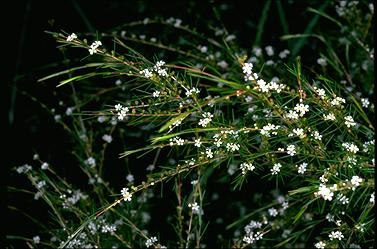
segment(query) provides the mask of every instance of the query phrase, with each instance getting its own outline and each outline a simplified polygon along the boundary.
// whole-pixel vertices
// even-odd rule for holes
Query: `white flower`
[[[44,181],[40,181],[38,182],[36,187],[39,189],[43,188],[46,184],[47,183],[43,180]]]
[[[345,120],[345,124],[348,128],[352,126],[355,126],[356,124],[353,119],[352,116],[347,116],[343,119]]]
[[[238,151],[240,148],[239,144],[231,143],[227,143],[226,145],[226,149],[229,151],[234,152],[234,151]]]
[[[105,122],[107,119],[107,117],[105,116],[99,116],[97,119],[98,122],[101,123]]]
[[[105,142],[110,143],[112,142],[112,136],[107,134],[106,134],[102,136],[102,138]]]
[[[45,162],[41,165],[41,169],[44,170],[48,169],[49,165],[47,162]]]
[[[344,205],[349,203],[349,198],[348,198],[341,193],[337,195],[337,199],[340,203]]]
[[[344,238],[343,234],[339,231],[332,231],[330,235],[329,236],[330,240],[336,239],[341,240],[343,239],[341,238]]]
[[[273,56],[274,54],[274,50],[272,46],[267,46],[266,45],[265,50],[268,56]]]
[[[326,97],[326,93],[324,89],[315,87],[313,87],[316,92],[321,99],[324,99]]]
[[[145,244],[147,248],[148,248],[153,245],[153,243],[157,242],[157,238],[156,237],[152,237],[146,241]]]
[[[153,76],[153,72],[148,69],[144,69],[140,71],[139,74],[143,75],[147,78],[151,78]]]
[[[272,208],[268,209],[268,211],[269,215],[273,217],[277,216],[278,213],[276,209],[275,208]]]
[[[66,41],[70,42],[74,40],[75,39],[77,39],[77,35],[74,33],[73,33],[67,37]]]
[[[72,111],[76,108],[74,107],[68,107],[66,110],[65,114],[68,116],[69,116],[74,112]]]
[[[255,56],[259,57],[262,56],[262,49],[258,47],[254,47],[253,50],[253,54],[254,52]]]
[[[346,142],[341,144],[343,145],[342,146],[348,151],[355,154],[359,151],[359,149],[355,144]]]
[[[126,177],[126,180],[131,183],[134,182],[134,176],[132,174],[128,174]]]
[[[263,127],[260,132],[261,134],[265,136],[270,137],[270,132],[273,135],[277,135],[276,129],[277,130],[278,130],[280,126],[276,125],[275,125],[268,123],[267,125],[263,126]]]
[[[33,237],[33,241],[35,244],[39,244],[40,242],[40,237],[39,236],[35,236]]]
[[[206,153],[207,158],[213,158],[213,153],[211,149],[209,148],[207,148],[205,153]]]
[[[315,245],[315,248],[320,249],[325,249],[326,243],[322,241],[315,243],[314,247]]]
[[[194,214],[202,215],[203,214],[203,210],[201,208],[197,203],[198,202],[193,202],[195,203],[190,204],[192,203],[188,204],[188,208],[189,206],[192,210],[193,214]]]
[[[128,112],[129,112],[129,108],[128,107],[124,107],[120,104],[116,104],[118,105],[115,105],[115,109],[117,112],[117,117],[118,115],[117,119],[119,120],[123,120],[126,117]]]
[[[58,122],[61,120],[61,115],[59,114],[55,115],[54,114],[54,119],[57,123]]]
[[[198,139],[194,139],[194,146],[200,148],[202,144],[201,140],[199,137]]]
[[[294,130],[293,128],[293,133],[297,136],[301,138],[307,137],[306,136],[305,132],[304,134],[304,129],[300,128],[295,128]]]
[[[132,195],[128,190],[129,190],[128,188],[124,188],[121,190],[121,194],[123,197],[124,201],[131,201]]]
[[[228,67],[228,63],[226,61],[222,60],[218,62],[217,65],[223,69],[226,69]]]
[[[279,163],[275,163],[277,164],[274,164],[272,170],[271,168],[272,175],[274,175],[278,173],[279,171],[280,173],[280,168],[283,166]]]
[[[323,114],[325,115],[323,115],[324,119],[325,120],[329,120],[334,121],[336,118],[334,114],[333,113],[329,113],[328,115]]]
[[[242,170],[242,174],[244,175],[248,172],[246,171],[253,171],[255,168],[256,167],[251,164],[253,163],[241,163],[240,168]]]
[[[287,119],[288,118],[293,120],[298,119],[299,116],[297,112],[293,110],[289,110],[289,112],[285,115]]]
[[[296,106],[294,108],[295,111],[298,112],[300,117],[304,116],[305,113],[309,111],[309,106],[302,103],[298,103],[300,104],[296,104]]]
[[[329,189],[331,188],[327,188],[324,184],[320,184],[319,189],[319,191],[315,194],[321,196],[324,200],[328,200],[331,201],[333,197],[334,193]]]
[[[368,107],[370,104],[370,102],[368,98],[361,98],[361,102],[363,107],[365,108],[369,108]]]
[[[358,176],[352,176],[351,180],[351,184],[353,185],[352,189],[354,190],[357,186],[358,187],[363,180],[363,179]]]
[[[91,167],[94,167],[96,164],[96,162],[94,158],[92,157],[90,157],[84,161],[85,164]]]
[[[326,66],[327,64],[327,62],[325,58],[318,58],[317,61],[318,64],[322,66]]]
[[[153,92],[152,95],[155,99],[156,98],[160,96],[160,91],[157,90]]]
[[[282,59],[286,58],[290,53],[290,51],[286,49],[285,49],[279,53],[279,57]]]
[[[370,197],[370,198],[369,202],[374,205],[375,203],[375,193],[373,192]]]
[[[90,46],[89,51],[90,55],[94,55],[92,54],[97,53],[97,48],[101,45],[102,45],[101,41],[94,41]]]
[[[212,120],[213,116],[210,112],[206,112],[202,114],[202,116],[203,118],[199,120],[199,125],[203,127],[206,127]]]
[[[345,103],[345,99],[340,97],[336,97],[329,103],[333,106],[340,106]]]
[[[322,135],[320,135],[320,133],[318,131],[314,131],[314,132],[310,134],[315,138],[313,139],[320,140],[322,139]]]
[[[303,163],[298,166],[296,164],[296,167],[298,167],[298,173],[301,174],[303,174],[308,170],[306,169],[308,164],[307,163]]]
[[[294,156],[296,153],[296,149],[295,145],[291,144],[292,145],[288,145],[287,148],[287,154],[291,155],[289,156]]]

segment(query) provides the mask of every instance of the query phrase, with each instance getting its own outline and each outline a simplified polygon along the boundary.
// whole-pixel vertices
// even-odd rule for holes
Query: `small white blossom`
[[[366,108],[368,108],[370,104],[370,102],[368,98],[361,98],[361,102],[363,107]]]
[[[312,132],[311,135],[315,138],[313,139],[320,140],[322,139],[322,135],[319,135],[321,134],[317,131]]]
[[[326,97],[326,93],[324,89],[320,88],[314,87],[314,89],[320,98],[323,99]]]
[[[352,176],[351,180],[351,184],[353,185],[352,189],[354,190],[357,186],[358,187],[363,180],[363,179],[358,176]]]
[[[39,244],[40,242],[40,237],[39,236],[35,236],[33,237],[33,241],[35,244]]]
[[[199,138],[195,139],[194,140],[194,146],[200,148],[202,144],[201,139]]]
[[[70,42],[74,40],[75,39],[77,39],[77,35],[74,33],[73,33],[67,37],[66,41]]]
[[[90,157],[84,161],[85,164],[93,168],[94,166],[95,168],[96,163],[95,159],[92,157]]]
[[[72,111],[76,108],[74,107],[68,107],[66,110],[65,114],[68,116],[69,116],[74,112]]]
[[[160,96],[160,91],[157,90],[153,92],[152,95],[155,99],[156,98]]]
[[[101,41],[94,41],[90,46],[89,51],[90,55],[94,55],[92,54],[97,53],[97,48],[102,45]]]
[[[112,141],[112,136],[107,134],[106,134],[102,136],[102,139],[107,143],[111,143]]]
[[[128,174],[126,177],[126,180],[131,183],[135,182],[134,181],[134,176],[132,174]]]
[[[345,120],[345,124],[348,128],[352,126],[355,126],[356,124],[353,119],[352,116],[347,116],[343,119]]]
[[[298,103],[300,104],[296,104],[296,106],[294,108],[295,111],[298,112],[300,117],[304,116],[305,113],[309,111],[309,105],[306,105],[302,103]]]
[[[330,104],[333,106],[340,106],[346,102],[344,98],[338,97],[336,97],[332,100],[331,100]]]
[[[324,200],[328,200],[331,201],[333,197],[334,193],[329,189],[331,188],[327,188],[326,185],[322,184],[320,184],[319,189],[319,191],[315,194],[321,196]]]
[[[99,116],[97,119],[98,122],[101,123],[105,122],[107,119],[107,117],[105,116]]]
[[[270,216],[275,217],[277,216],[278,212],[275,208],[272,208],[268,209],[268,212]]]
[[[129,190],[128,188],[124,188],[121,190],[121,194],[123,197],[124,201],[131,201],[132,195],[129,191]]]
[[[241,163],[240,168],[242,170],[242,174],[244,175],[248,172],[246,171],[253,171],[255,168],[252,163]]]
[[[343,145],[342,146],[348,151],[355,154],[359,151],[359,149],[355,144],[346,142],[341,144]]]
[[[306,134],[304,133],[304,129],[300,128],[295,128],[294,130],[293,128],[293,133],[300,138],[301,138],[301,139],[306,137]]]
[[[207,148],[205,153],[206,153],[207,158],[213,158],[213,153],[211,149],[209,148]]]
[[[44,162],[43,164],[42,162],[41,169],[44,170],[48,169],[49,165],[47,162]]]
[[[296,165],[297,168],[298,166],[298,172],[300,174],[304,174],[307,170],[307,165],[309,164],[305,163],[300,164],[299,166]]]
[[[154,244],[152,243],[154,243],[158,241],[156,237],[152,237],[146,241],[145,244],[147,248],[148,248]]]
[[[322,66],[326,66],[327,64],[327,62],[325,58],[318,58],[317,61],[318,64]]]
[[[18,172],[16,173],[23,174],[21,173],[26,173],[31,170],[32,170],[32,166],[31,166],[27,164],[25,164],[25,165],[17,167],[16,171]]]
[[[320,241],[314,244],[315,248],[320,249],[325,249],[326,243],[322,241]]]
[[[147,78],[151,78],[153,76],[153,72],[148,69],[144,69],[140,71],[139,70],[139,74],[143,75]]]
[[[275,125],[268,123],[267,125],[263,126],[263,127],[260,132],[261,134],[265,136],[270,137],[270,134],[274,135],[278,135],[277,134],[276,130],[278,130],[280,126],[276,125]]]
[[[206,127],[212,120],[213,116],[214,115],[209,112],[205,112],[201,114],[203,115],[202,116],[203,118],[199,120],[199,125],[203,127]]]
[[[349,203],[349,198],[348,198],[344,195],[341,193],[337,195],[337,199],[341,204],[345,205]]]
[[[266,46],[265,49],[267,55],[269,56],[273,56],[274,54],[274,50],[272,46]]]
[[[226,148],[227,150],[232,152],[237,151],[240,149],[240,145],[239,144],[231,143],[226,143]]]
[[[332,231],[329,236],[330,240],[336,239],[341,240],[344,238],[343,234],[339,231]]]
[[[271,168],[272,175],[276,175],[279,171],[280,173],[280,168],[283,166],[279,163],[275,163],[277,164],[274,164],[272,170]]]
[[[285,116],[285,117],[293,120],[298,119],[299,116],[297,112],[293,110],[289,110],[289,111]]]
[[[282,59],[286,58],[290,53],[290,51],[286,49],[285,49],[279,53],[279,57]]]
[[[375,193],[373,192],[370,197],[369,202],[374,205],[375,203]]]
[[[334,114],[332,113],[330,113],[326,115],[325,114],[323,115],[324,119],[325,120],[329,120],[334,121],[336,118]]]
[[[196,202],[188,204],[188,208],[189,206],[192,210],[193,215],[194,214],[201,215],[203,214],[203,210],[201,208],[197,203],[198,202]]]
[[[36,187],[39,189],[43,188],[46,184],[47,183],[43,180],[38,182]]]
[[[286,151],[287,149],[287,154],[291,155],[289,156],[294,156],[296,153],[296,149],[295,145],[291,144],[292,145],[288,145]]]

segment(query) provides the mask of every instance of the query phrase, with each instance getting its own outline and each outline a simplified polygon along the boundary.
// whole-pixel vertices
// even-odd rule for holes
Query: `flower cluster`
[[[168,76],[168,75],[166,68],[163,68],[164,64],[165,66],[165,62],[161,60],[159,61],[157,61],[153,68],[146,68],[142,70],[139,71],[139,74],[142,75],[147,78],[151,78],[154,76],[154,72],[158,74],[157,75],[164,77]]]
[[[124,188],[121,190],[121,194],[125,202],[126,201],[131,201],[132,195],[129,191],[129,190],[128,188]]]
[[[202,119],[200,119],[198,124],[203,127],[206,127],[212,120],[213,116],[214,115],[209,112],[205,112],[203,113],[202,114]]]
[[[241,163],[240,168],[242,170],[242,174],[244,175],[248,172],[246,171],[253,171],[255,168],[252,163]]]
[[[98,50],[97,50],[99,46],[103,45],[102,44],[101,41],[94,41],[90,46],[90,48],[88,50],[91,56],[92,55],[95,53],[97,53]]]
[[[117,112],[117,116],[118,120],[122,120],[126,117],[128,112],[129,112],[129,108],[127,107],[122,106],[121,104],[117,104],[116,106],[115,104],[115,109]]]

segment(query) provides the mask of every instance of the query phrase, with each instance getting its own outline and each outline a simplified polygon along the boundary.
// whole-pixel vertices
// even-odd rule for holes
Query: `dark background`
[[[57,105],[55,84],[47,83],[38,83],[36,80],[54,71],[54,65],[60,65],[62,57],[57,49],[55,40],[44,31],[89,32],[103,32],[118,25],[135,20],[142,20],[146,17],[152,18],[156,16],[181,18],[184,23],[204,31],[209,24],[220,26],[215,17],[213,9],[217,10],[220,14],[220,20],[229,31],[236,34],[240,45],[251,50],[255,35],[256,29],[265,1],[178,1],[174,2],[160,1],[117,1],[113,0],[93,1],[77,1],[73,0],[61,1],[47,1],[30,0],[26,1],[16,1],[2,10],[11,13],[10,17],[5,17],[4,24],[10,28],[10,35],[6,32],[1,36],[10,42],[9,47],[2,47],[10,53],[10,58],[4,64],[5,82],[2,84],[6,86],[4,100],[5,111],[3,115],[7,138],[4,151],[6,162],[2,167],[2,175],[6,177],[5,186],[28,186],[27,179],[10,171],[10,168],[31,162],[35,150],[47,161],[63,162],[69,164],[74,158],[67,157],[65,148],[70,145],[69,138],[60,127],[56,125],[51,116],[29,97],[22,93],[25,92],[50,106]],[[287,1],[282,1],[291,33],[297,33],[302,32],[312,16],[304,12],[305,8],[313,2],[313,7],[317,7],[321,1]],[[30,220],[20,213],[4,209],[4,219],[1,223],[5,226],[5,233],[14,235],[18,234],[27,237],[34,236],[36,227]],[[49,215],[45,206],[39,202],[30,200],[30,196],[20,194],[4,193],[6,205],[21,207],[30,215],[45,217]],[[263,45],[275,45],[279,43],[278,39],[283,33],[273,0],[262,40]],[[305,48],[301,56],[305,56]],[[286,42],[282,44],[288,46]]]

